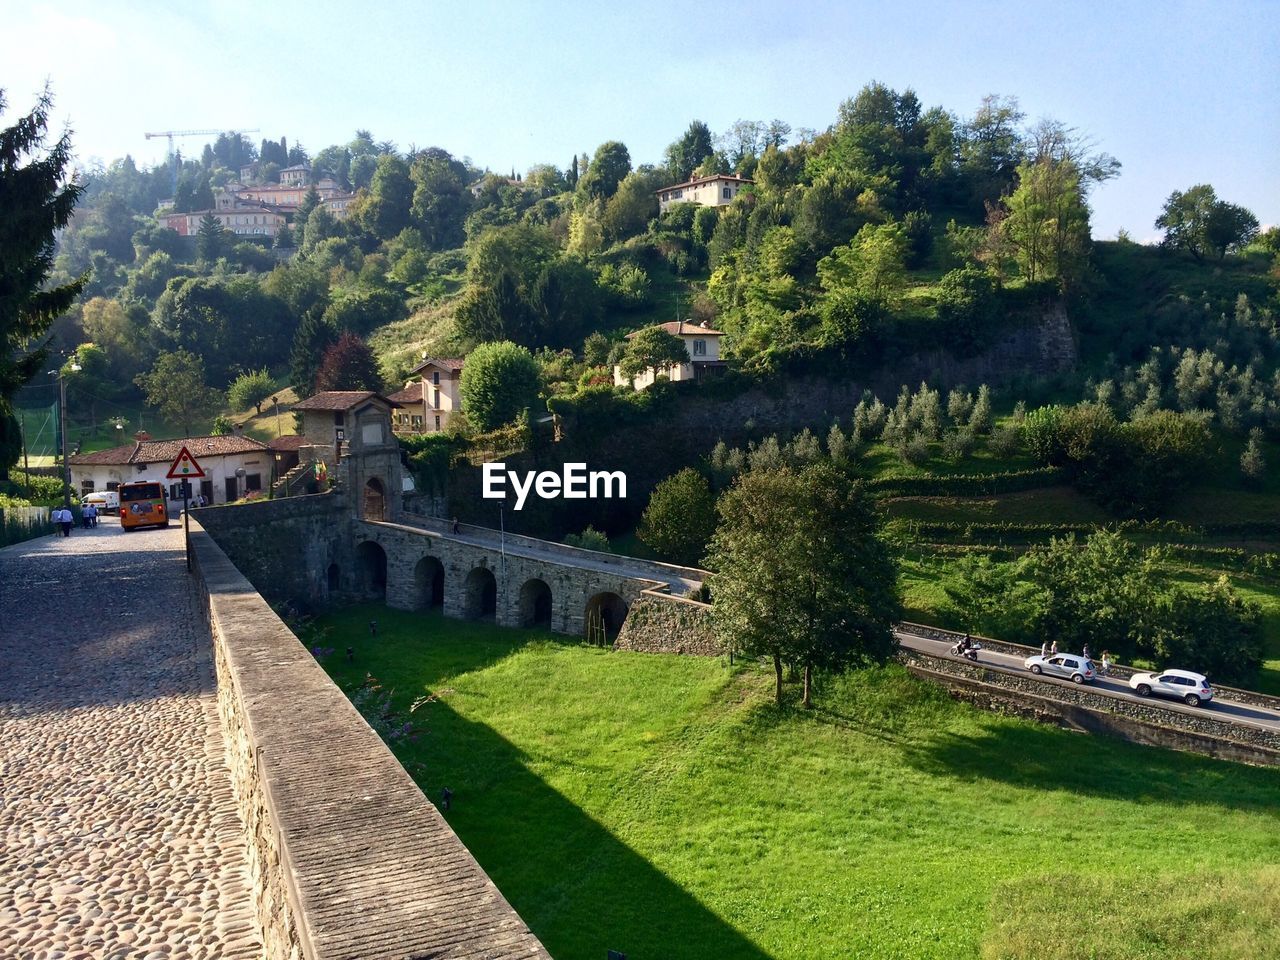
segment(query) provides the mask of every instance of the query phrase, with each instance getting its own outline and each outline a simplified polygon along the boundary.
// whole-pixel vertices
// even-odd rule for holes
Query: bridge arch
[[[485,567],[475,567],[468,574],[464,583],[465,600],[464,615],[468,620],[495,619],[497,606],[497,582],[492,570]]]
[[[551,589],[545,581],[539,578],[530,578],[521,587],[519,597],[519,625],[523,627],[543,627],[548,628],[552,627],[553,604]]]
[[[602,628],[607,642],[616,638],[629,609],[626,601],[617,593],[610,591],[603,591],[592,596],[587,602],[584,613],[584,620],[586,627],[586,636],[593,637],[592,631]]]
[[[426,556],[419,559],[414,569],[414,594],[418,610],[426,610],[443,607],[445,574],[444,567],[440,560],[432,556]]]
[[[363,493],[362,510],[362,517],[367,520],[382,521],[386,520],[386,492],[382,481],[376,477],[372,477],[367,480]]]
[[[381,545],[371,540],[366,540],[359,543],[356,550],[357,558],[357,572],[359,592],[367,599],[380,599],[385,600],[387,583],[387,555]]]

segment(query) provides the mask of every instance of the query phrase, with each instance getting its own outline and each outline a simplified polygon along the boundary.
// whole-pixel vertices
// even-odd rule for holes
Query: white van
[[[101,491],[87,494],[81,499],[81,506],[92,504],[100,511],[107,513],[114,512],[118,513],[120,504],[118,492],[114,491]]]

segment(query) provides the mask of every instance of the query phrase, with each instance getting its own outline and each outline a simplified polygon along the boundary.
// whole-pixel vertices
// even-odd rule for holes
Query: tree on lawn
[[[885,662],[897,647],[890,626],[900,615],[895,566],[878,533],[876,516],[859,483],[830,463],[817,463],[798,472],[789,467],[746,473],[717,503],[720,522],[710,546],[708,562],[716,574],[711,584],[715,599],[712,614],[714,630],[728,648],[751,657],[771,657],[775,670],[777,703],[782,704],[784,662],[805,668],[803,706],[810,706],[813,669],[840,671],[854,666]]]
[[[325,352],[315,379],[315,391],[371,390],[379,392],[382,388],[382,380],[373,351],[360,337],[348,332],[343,334]]]
[[[663,557],[677,563],[694,565],[700,563],[707,545],[715,531],[715,501],[707,480],[693,468],[686,468],[658,483],[651,495],[637,532],[639,538]]]
[[[88,274],[69,284],[50,288],[44,287],[54,262],[56,232],[67,225],[83,188],[75,179],[64,180],[65,170],[71,158],[71,143],[67,133],[45,151],[47,120],[52,101],[47,89],[31,112],[8,128],[0,128],[0,479],[6,477],[13,450],[22,448],[15,431],[18,421],[13,416],[13,396],[44,367],[46,356],[42,341],[53,320],[68,310],[88,280]],[[8,104],[0,90],[0,114]]]
[[[651,369],[663,371],[674,365],[682,364],[688,361],[688,353],[682,340],[660,327],[650,327],[637,332],[629,340],[620,365],[623,374],[632,379]]]
[[[259,370],[242,373],[228,386],[228,402],[236,409],[243,409],[253,405],[257,414],[262,414],[261,405],[275,390],[274,381],[265,367]]]
[[[487,431],[512,421],[536,404],[540,385],[538,363],[527,349],[508,340],[478,345],[466,358],[459,389],[463,409],[469,421],[480,430]]]
[[[212,415],[223,402],[222,393],[206,385],[203,359],[185,350],[179,350],[159,356],[150,373],[139,375],[134,381],[145,391],[147,404],[156,407],[163,418],[181,425],[185,436],[191,436],[193,424]]]
[[[1223,259],[1228,251],[1245,246],[1258,235],[1258,219],[1247,209],[1218,199],[1214,188],[1207,184],[1198,184],[1185,191],[1173,191],[1167,199],[1155,226],[1166,232],[1162,243],[1164,247],[1185,249],[1199,260],[1212,253]]]

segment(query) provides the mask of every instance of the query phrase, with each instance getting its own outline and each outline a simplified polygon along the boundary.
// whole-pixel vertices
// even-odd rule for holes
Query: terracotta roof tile
[[[346,411],[368,400],[376,398],[385,402],[394,402],[372,391],[325,391],[314,395],[294,405],[292,410],[313,410]]]
[[[68,458],[71,465],[119,465],[131,463],[131,457],[138,445],[136,442],[128,444],[90,453],[73,455]]]
[[[465,362],[465,358],[432,358],[428,357],[410,371],[412,373],[416,373],[430,366],[436,366],[445,370],[455,371],[463,369]]]
[[[266,450],[267,445],[248,437],[232,435],[197,437],[168,440],[147,440],[92,453],[76,455],[69,458],[70,465],[76,466],[142,464],[170,462],[177,458],[184,445],[197,460],[202,456],[220,456]]]
[[[311,443],[307,437],[299,435],[284,435],[270,440],[267,444],[268,448],[274,451],[295,451]]]
[[[656,326],[671,334],[679,336],[725,336],[723,332],[706,327],[702,327],[689,321],[671,321]],[[634,337],[640,330],[626,335],[626,340]]]
[[[387,399],[397,404],[414,403],[421,403],[426,401],[423,393],[424,381],[416,381],[400,391],[387,395]]]

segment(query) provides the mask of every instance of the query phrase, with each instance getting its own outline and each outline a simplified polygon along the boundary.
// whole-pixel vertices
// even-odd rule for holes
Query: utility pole
[[[27,434],[27,430],[25,420],[25,411],[21,412],[21,429],[23,448],[23,458],[24,470],[26,478],[26,485],[28,496],[31,495],[33,488],[28,457]]]
[[[68,460],[66,417],[66,386],[61,367],[56,372],[59,385],[59,425],[61,444],[62,471],[64,502],[64,507],[69,509],[71,496],[71,478]],[[69,369],[73,372],[77,372],[82,369],[79,364],[72,362]]]

